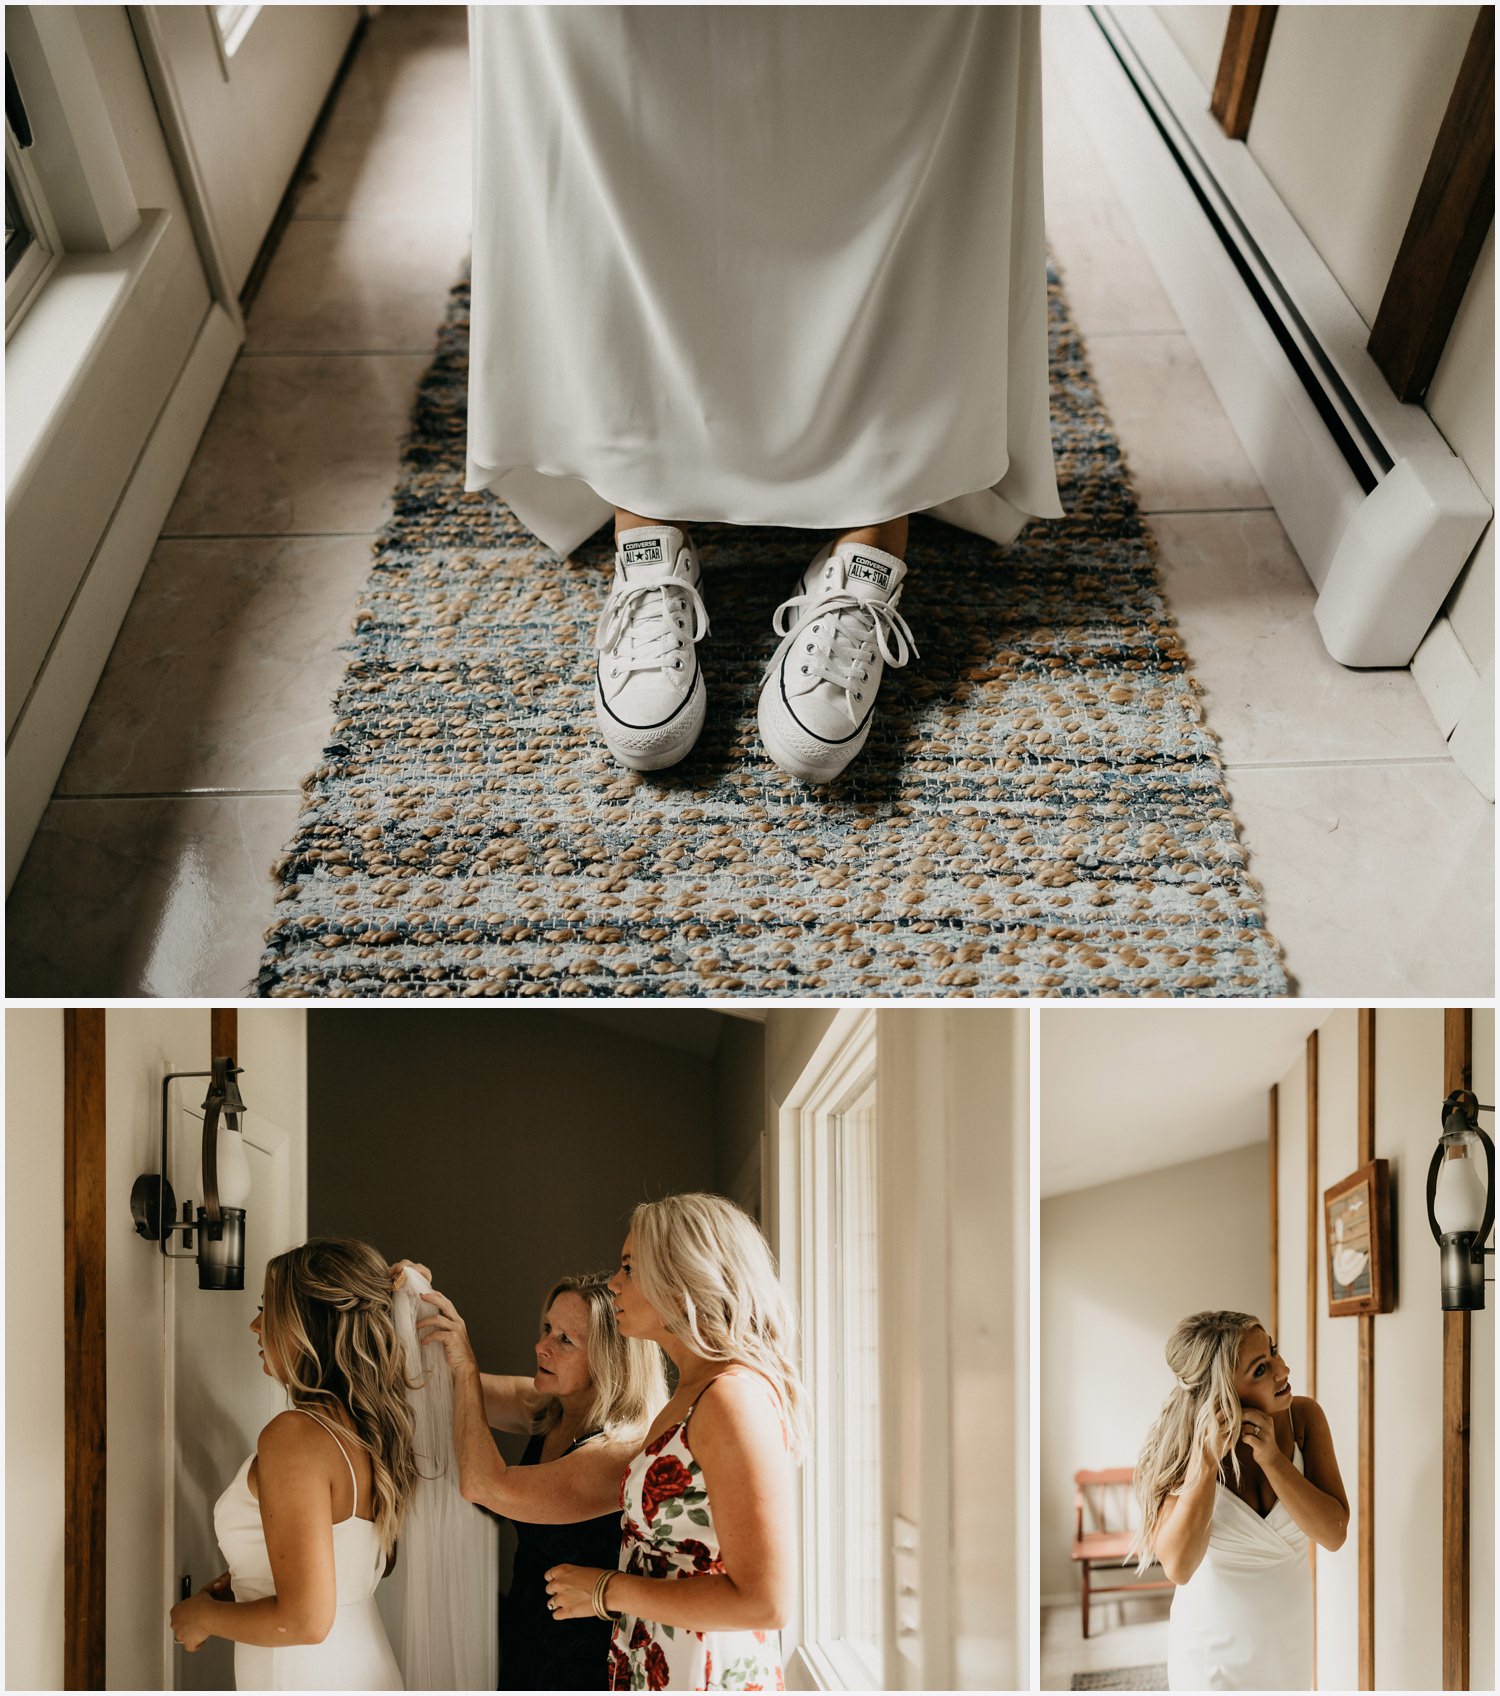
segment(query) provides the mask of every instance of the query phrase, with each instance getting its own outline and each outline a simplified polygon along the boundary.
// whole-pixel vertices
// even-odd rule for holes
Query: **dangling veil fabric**
[[[418,1299],[433,1286],[408,1266],[395,1294],[395,1321],[408,1361],[408,1379],[420,1387],[407,1391],[415,1422],[415,1446],[421,1478],[402,1522],[396,1569],[378,1591],[380,1607],[408,1689],[445,1690],[496,1689],[498,1681],[498,1525],[487,1513],[462,1498],[452,1438],[452,1372],[440,1346],[420,1347],[415,1324],[430,1309]]]

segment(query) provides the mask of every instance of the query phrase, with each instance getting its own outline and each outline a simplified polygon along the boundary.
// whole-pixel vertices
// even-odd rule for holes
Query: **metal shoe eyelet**
[[[673,669],[679,671],[683,668],[683,663],[680,658],[674,662]]]
[[[807,665],[803,664],[800,669],[803,674],[807,673],[809,669]]]
[[[809,641],[806,645],[806,651],[811,652],[815,652],[815,644]]]

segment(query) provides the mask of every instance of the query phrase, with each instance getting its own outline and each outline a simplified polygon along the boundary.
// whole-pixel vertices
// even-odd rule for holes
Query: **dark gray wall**
[[[614,1268],[629,1212],[636,1202],[674,1191],[721,1188],[741,1168],[748,1130],[742,1105],[730,1105],[752,1082],[762,1030],[705,1010],[674,1010],[675,1016],[737,1027],[726,1061],[737,1088],[727,1094],[718,1084],[716,1058],[650,1040],[652,1021],[642,1021],[640,1038],[561,1008],[318,1008],[308,1010],[309,1231],[360,1236],[389,1257],[424,1261],[464,1316],[484,1370],[529,1373],[540,1299],[562,1273]]]

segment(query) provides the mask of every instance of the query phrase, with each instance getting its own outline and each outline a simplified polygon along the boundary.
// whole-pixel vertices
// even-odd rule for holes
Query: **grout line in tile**
[[[1164,508],[1143,507],[1138,509],[1142,517],[1188,515],[1204,515],[1269,512],[1274,514],[1276,510],[1273,504],[1269,502],[1262,505],[1242,506]]]
[[[1282,760],[1225,762],[1224,769],[1227,775],[1237,771],[1330,770],[1354,768],[1385,768],[1419,766],[1455,766],[1450,756],[1442,755],[1414,756],[1372,756],[1319,760]]]
[[[161,532],[157,541],[201,541],[216,540],[259,541],[289,539],[365,539],[376,540],[382,533],[380,529],[363,532],[236,532],[223,533],[201,532]]]
[[[274,350],[254,350],[241,347],[238,359],[309,358],[331,358],[348,357],[352,358],[430,356],[436,351],[435,345],[421,348],[399,348],[375,350],[322,349]]]
[[[53,794],[53,803],[80,802],[121,801],[182,800],[212,798],[262,798],[299,797],[302,792],[299,787],[288,788],[239,789],[235,788],[207,788],[172,791],[141,791]]]

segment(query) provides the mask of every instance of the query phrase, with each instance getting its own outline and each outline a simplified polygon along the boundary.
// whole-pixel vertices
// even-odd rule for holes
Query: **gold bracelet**
[[[593,1592],[593,1612],[600,1620],[616,1621],[622,1616],[620,1612],[609,1611],[605,1599],[605,1592],[610,1579],[616,1575],[616,1570],[606,1570],[601,1573],[595,1584]]]

